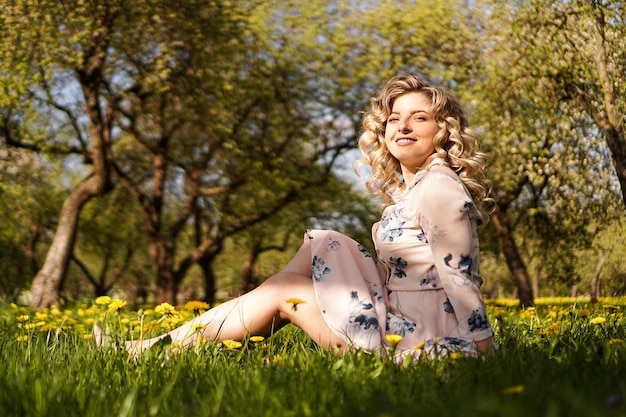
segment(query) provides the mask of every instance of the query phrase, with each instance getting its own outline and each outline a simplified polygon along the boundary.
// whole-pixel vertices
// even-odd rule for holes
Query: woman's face
[[[407,174],[415,174],[418,169],[422,168],[428,157],[435,152],[434,139],[439,130],[439,126],[435,121],[431,111],[431,104],[429,98],[422,93],[413,92],[399,96],[394,100],[392,111],[387,120],[385,131],[385,144],[390,153],[400,162],[405,180],[408,181]]]

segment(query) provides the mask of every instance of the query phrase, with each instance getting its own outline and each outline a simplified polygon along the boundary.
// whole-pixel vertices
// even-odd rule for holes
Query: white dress
[[[350,346],[374,352],[388,345],[385,339],[386,334],[400,335],[402,339],[395,351],[398,361],[409,353],[419,357],[424,352],[429,356],[444,355],[452,351],[476,353],[475,341],[486,339],[493,335],[480,289],[482,282],[479,272],[479,247],[476,228],[482,217],[458,176],[442,160],[435,160],[428,169],[419,172],[405,190],[394,198],[395,204],[386,207],[380,220],[372,227],[372,235],[377,254],[377,260],[360,244],[341,233],[325,230],[309,230],[304,237],[310,240],[312,255],[312,277],[319,306],[327,325]]]

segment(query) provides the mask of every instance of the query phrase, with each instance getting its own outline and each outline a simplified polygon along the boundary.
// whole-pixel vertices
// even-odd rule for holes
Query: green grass
[[[475,358],[424,360],[405,366],[396,365],[375,355],[355,351],[341,357],[318,348],[296,328],[289,326],[260,343],[245,342],[239,349],[229,349],[220,344],[204,343],[184,351],[168,345],[148,351],[135,360],[123,352],[97,349],[88,337],[89,318],[78,308],[38,316],[22,308],[0,304],[0,416],[186,416],[498,416],[626,416],[623,397],[626,392],[626,323],[621,301],[615,305],[541,305],[537,309],[523,310],[495,303],[489,306],[500,349],[494,355]],[[114,312],[107,319],[123,322]],[[37,320],[37,325],[25,326]]]

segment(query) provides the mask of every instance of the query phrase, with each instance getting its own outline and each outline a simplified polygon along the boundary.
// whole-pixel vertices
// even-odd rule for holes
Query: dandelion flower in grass
[[[424,348],[426,343],[424,342],[422,342],[414,346],[414,349],[419,350],[417,349],[422,349]]]
[[[505,388],[502,392],[503,394],[508,395],[517,395],[522,394],[525,390],[525,389],[524,385],[514,385],[516,386],[512,386]]]
[[[19,323],[23,323],[29,320],[30,318],[30,316],[28,315],[18,315],[16,319]]]
[[[175,307],[166,302],[164,302],[157,306],[154,309],[156,313],[161,315],[164,316],[166,315],[171,316],[177,315],[178,313]]]
[[[204,329],[206,327],[204,324],[200,323],[197,323],[191,326],[191,331],[201,333]]]
[[[617,344],[621,344],[624,343],[624,340],[620,339],[610,339],[609,342],[609,344],[613,345]]]
[[[184,305],[184,309],[192,312],[197,316],[201,314],[210,308],[210,306],[208,303],[200,301],[189,301]]]
[[[242,343],[241,342],[229,339],[227,340],[222,341],[223,345],[229,349],[237,349],[241,347],[242,345]]]
[[[402,336],[394,334],[388,334],[384,336],[387,341],[391,346],[395,346],[401,342],[402,340]]]
[[[96,298],[95,303],[101,305],[107,305],[112,301],[111,297],[107,296],[100,296]]]
[[[110,312],[119,312],[123,307],[127,305],[127,302],[122,300],[117,299],[113,299],[108,305],[107,310]]]
[[[262,336],[251,336],[250,339],[251,342],[257,343],[261,342],[266,339]]]
[[[458,359],[464,356],[463,355],[461,352],[455,351],[454,352],[450,352],[449,357],[454,360]]]
[[[301,304],[305,303],[305,301],[301,299],[297,298],[288,298],[285,302],[292,305],[292,310],[297,311],[297,307],[300,303]]]
[[[602,317],[595,317],[591,319],[590,318],[590,323],[597,325],[603,324],[606,320],[606,318]]]
[[[16,340],[20,342],[24,342],[28,341],[29,337],[28,335],[18,335],[20,336],[16,336]]]

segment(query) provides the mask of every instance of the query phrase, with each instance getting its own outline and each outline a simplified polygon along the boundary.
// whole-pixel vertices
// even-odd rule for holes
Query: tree
[[[116,187],[113,191],[103,196],[91,200],[82,210],[80,220],[76,244],[72,253],[71,261],[93,287],[95,296],[107,295],[114,287],[120,288],[122,283],[127,288],[135,289],[129,294],[133,300],[137,298],[136,292],[146,290],[138,286],[133,278],[138,274],[152,276],[152,264],[144,248],[145,233],[136,202],[123,187]]]
[[[493,217],[503,252],[517,286],[520,302],[525,305],[533,304],[533,296],[527,267],[519,248],[521,242],[540,242],[539,251],[546,265],[559,265],[559,271],[564,272],[573,267],[572,251],[592,243],[587,235],[580,233],[597,216],[601,216],[603,201],[612,190],[603,183],[608,177],[604,168],[606,159],[603,144],[596,139],[596,130],[587,116],[569,103],[557,79],[549,76],[539,76],[537,72],[549,74],[561,65],[551,49],[553,37],[565,35],[558,30],[548,36],[541,31],[542,24],[550,24],[555,22],[537,17],[550,10],[550,6],[533,2],[529,5],[492,2],[485,9],[489,14],[483,24],[484,64],[473,92],[479,103],[472,111],[479,117],[479,125],[485,136],[491,156],[491,171],[498,210]],[[556,273],[541,266],[544,273]],[[515,231],[517,225],[523,225],[523,230]],[[563,251],[564,244],[568,252]]]
[[[610,0],[572,1],[554,0],[550,2],[532,2],[533,18],[528,21],[528,28],[536,33],[531,36],[521,31],[526,41],[535,48],[541,48],[548,60],[533,67],[535,77],[552,80],[555,89],[561,93],[561,100],[588,115],[603,134],[612,156],[613,164],[620,185],[623,201],[626,207],[626,140],[624,133],[626,122],[626,106],[623,101],[626,96],[626,57],[623,52],[626,48],[626,12],[623,1]]]
[[[33,280],[31,306],[36,307],[47,307],[57,302],[60,288],[67,269],[73,247],[80,210],[88,200],[111,189],[110,174],[111,147],[115,114],[115,101],[108,99],[104,93],[114,86],[107,78],[106,65],[116,47],[114,29],[122,14],[118,2],[64,3],[42,1],[39,7],[31,7],[29,2],[17,1],[2,6],[1,65],[1,84],[11,102],[7,102],[0,130],[7,144],[36,150],[47,149],[51,152],[79,153],[89,161],[91,172],[78,182],[64,203],[59,214],[57,229],[43,265]],[[51,125],[33,121],[37,114],[47,114]],[[71,99],[71,94],[77,94],[78,100]]]
[[[0,145],[0,216],[3,220],[0,225],[0,292],[15,298],[24,289],[32,276],[39,270],[41,255],[39,245],[47,243],[56,223],[56,217],[66,191],[61,180],[62,172],[58,164],[19,149],[10,148]]]

